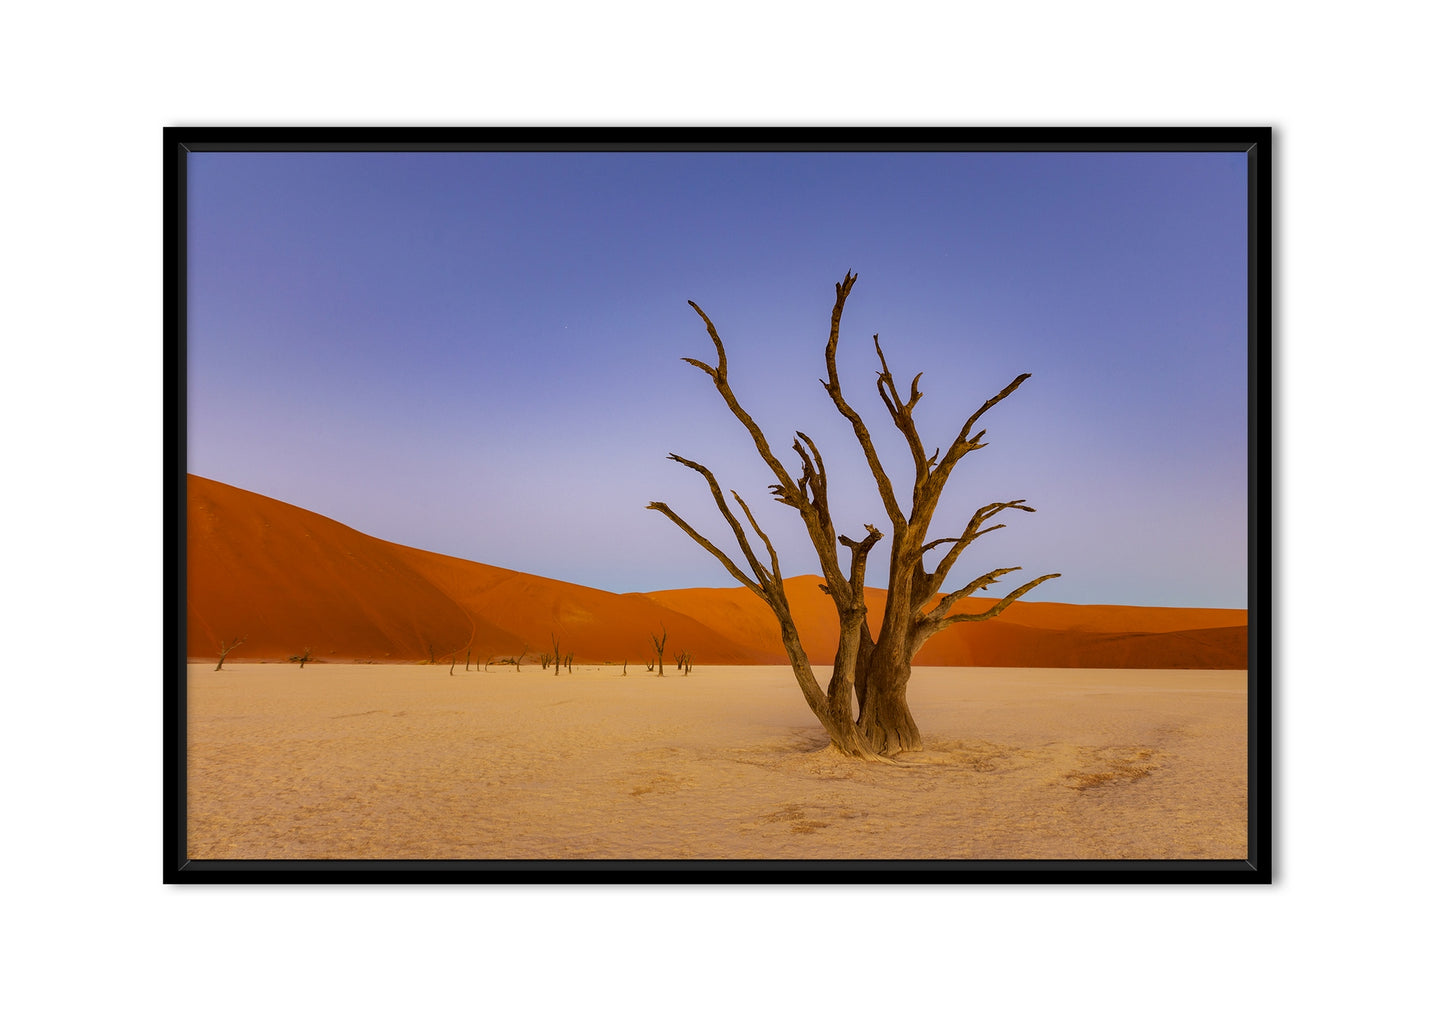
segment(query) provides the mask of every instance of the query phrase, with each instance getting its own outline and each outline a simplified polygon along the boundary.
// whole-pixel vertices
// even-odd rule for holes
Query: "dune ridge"
[[[533,663],[555,633],[563,654],[572,653],[578,662],[643,662],[655,655],[648,635],[668,630],[665,658],[686,649],[698,664],[785,664],[775,620],[762,602],[744,589],[687,589],[621,595],[391,543],[298,507],[200,476],[187,475],[187,657],[213,659],[224,642],[244,636],[232,660],[283,659],[309,649],[320,660],[398,662],[520,656]],[[997,619],[948,629],[927,643],[915,662],[921,666],[1059,667],[1244,669],[1247,665],[1247,615],[1244,611],[1018,602]],[[798,576],[785,582],[805,648],[816,663],[830,662],[839,632],[831,601],[819,588],[818,576]],[[869,589],[870,620],[880,620],[885,593]],[[980,610],[992,601],[976,598],[961,602],[959,610]]]

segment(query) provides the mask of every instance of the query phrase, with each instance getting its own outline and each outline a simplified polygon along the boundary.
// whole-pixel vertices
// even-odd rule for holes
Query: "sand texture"
[[[669,653],[688,650],[696,664],[786,664],[776,620],[763,602],[744,589],[691,589],[641,594],[617,594],[411,548],[374,538],[310,511],[201,477],[187,477],[187,655],[211,659],[232,638],[246,638],[231,656],[239,660],[283,660],[308,648],[321,659],[402,663],[431,659],[508,657],[550,649],[551,635],[581,663],[644,662],[654,654],[648,635],[667,629]],[[1072,605],[1018,601],[997,619],[948,629],[927,642],[915,660],[918,665],[1172,669],[1243,669],[1247,667],[1247,612],[1243,610]],[[837,612],[812,575],[786,580],[789,601],[805,648],[813,662],[831,663],[838,637]],[[867,592],[871,622],[881,621],[885,594],[877,589]],[[956,609],[976,613],[994,602],[982,598],[961,600]]]
[[[927,747],[892,766],[848,761],[830,751],[786,667],[709,666],[660,678],[634,666],[591,665],[557,676],[533,666],[522,671],[356,664],[281,665],[228,662],[222,672],[200,663],[188,667],[188,852],[196,859],[1243,859],[1246,855],[1246,673],[1241,671],[916,668],[908,694]]]

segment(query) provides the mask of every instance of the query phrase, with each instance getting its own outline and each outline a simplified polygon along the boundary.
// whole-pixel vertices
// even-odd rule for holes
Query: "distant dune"
[[[959,625],[938,634],[923,647],[914,663],[922,666],[1068,667],[1180,669],[1243,669],[1247,667],[1247,611],[1233,610],[1018,602],[997,618],[982,622]],[[757,644],[775,642],[776,625],[768,607],[741,588],[676,590],[648,594],[654,601],[707,621],[730,622],[725,632],[735,638]],[[831,662],[839,631],[832,600],[820,590],[821,576],[798,576],[784,583],[805,648],[814,662]],[[883,589],[868,589],[869,621],[881,621],[886,595]],[[957,611],[978,613],[992,605],[992,598],[968,598],[956,604]]]
[[[648,634],[668,629],[667,655],[686,649],[699,664],[784,664],[775,620],[762,602],[744,589],[693,589],[621,595],[410,548],[362,534],[324,516],[193,474],[187,478],[187,656],[208,659],[231,637],[246,637],[232,655],[236,659],[280,659],[309,649],[320,659],[395,662],[473,657],[512,657],[527,651],[532,661],[556,633],[563,654],[574,653],[577,662],[643,662],[653,654]],[[997,619],[948,629],[926,644],[916,662],[928,666],[963,666],[1245,669],[1246,665],[1246,611],[1019,602]],[[838,631],[831,600],[818,589],[819,577],[800,576],[785,583],[805,647],[816,662],[830,663]],[[881,620],[884,593],[870,589],[870,621]],[[991,600],[963,601],[982,609]]]
[[[413,661],[430,658],[514,657],[526,652],[534,659],[556,633],[563,655],[573,653],[579,662],[644,661],[652,651],[648,634],[668,630],[667,651],[688,650],[697,662],[731,664],[784,662],[781,652],[747,646],[686,614],[637,595],[619,595],[402,546],[371,537],[317,514],[228,485],[188,475],[188,656],[213,657],[223,641],[242,635],[246,641],[231,655],[239,659],[280,659],[310,648],[318,659]]]

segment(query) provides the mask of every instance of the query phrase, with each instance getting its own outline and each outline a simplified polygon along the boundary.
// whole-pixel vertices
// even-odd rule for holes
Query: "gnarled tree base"
[[[830,745],[831,749],[845,756],[873,762],[891,762],[887,755],[880,754],[871,744],[861,730],[854,726],[842,731],[829,727]]]
[[[892,756],[902,752],[922,750],[923,745],[920,732],[906,703],[906,691],[902,686],[874,684],[869,685],[858,723],[858,728],[867,744],[875,753],[885,756]]]

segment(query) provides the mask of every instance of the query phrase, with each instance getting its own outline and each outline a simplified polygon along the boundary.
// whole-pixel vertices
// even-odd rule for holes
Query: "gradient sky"
[[[864,415],[906,501],[913,464],[874,390],[876,331],[901,389],[922,370],[917,419],[928,447],[946,446],[976,407],[1023,371],[1034,376],[982,419],[990,445],[962,460],[934,523],[936,536],[954,535],[978,505],[1023,497],[1038,510],[975,542],[950,576],[957,586],[994,567],[1022,565],[1008,581],[1062,571],[1030,596],[1061,602],[1246,607],[1247,476],[1246,157],[1242,154],[277,154],[208,153],[189,156],[188,471],[308,508],[382,539],[617,592],[736,584],[717,563],[646,503],[661,499],[734,554],[702,478],[665,458],[670,451],[706,464],[756,510],[779,550],[785,574],[815,573],[818,565],[795,513],[769,500],[770,475],[706,377],[680,357],[715,358],[690,298],[707,310],[728,346],[731,383],[791,470],[791,431],[807,431],[823,448],[838,531],[858,537],[863,522],[889,525],[854,437],[819,385],[835,284],[849,268],[860,274],[844,315],[839,359],[846,395]],[[874,556],[869,584],[883,584],[887,557]]]

